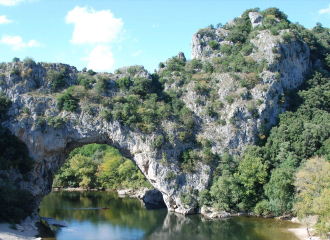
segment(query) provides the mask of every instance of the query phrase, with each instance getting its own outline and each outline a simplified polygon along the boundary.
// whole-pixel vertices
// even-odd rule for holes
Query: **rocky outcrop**
[[[220,45],[220,49],[222,44],[230,44],[230,42],[224,40],[229,35],[229,30],[221,29],[223,28],[215,29],[207,28],[205,29],[201,29],[192,36],[191,46],[192,52],[191,58],[193,59],[197,58],[202,60],[209,59],[216,56],[221,56],[221,54],[220,53],[216,53],[208,44],[212,40],[219,43]]]
[[[171,147],[163,146],[155,149],[152,144],[158,136],[172,135],[177,132],[176,124],[169,120],[161,123],[161,129],[148,134],[122,125],[119,121],[108,121],[100,116],[105,107],[98,102],[88,107],[81,90],[82,98],[76,112],[60,111],[57,107],[57,100],[49,74],[54,72],[64,74],[64,87],[76,84],[78,71],[75,67],[62,64],[30,63],[16,62],[4,64],[1,69],[2,77],[0,88],[13,102],[8,114],[11,118],[3,124],[23,142],[27,145],[30,154],[36,161],[34,171],[23,177],[14,170],[3,173],[22,188],[31,191],[39,202],[51,190],[53,174],[62,166],[69,153],[75,148],[90,143],[106,143],[119,149],[122,154],[133,161],[155,188],[162,193],[165,204],[169,210],[184,214],[192,214],[198,211],[197,193],[208,186],[214,165],[199,161],[193,173],[183,172],[177,159],[185,149],[193,147],[192,143],[183,142],[176,138],[171,139]],[[246,58],[250,61],[259,62],[264,61],[267,66],[256,78],[258,83],[249,89],[240,85],[231,73],[214,73],[207,76],[223,105],[216,116],[205,115],[205,105],[211,104],[210,100],[202,96],[194,90],[196,78],[205,76],[202,73],[192,76],[192,81],[184,87],[182,98],[184,102],[195,114],[195,126],[193,132],[197,140],[207,139],[212,143],[211,152],[221,154],[226,148],[231,153],[239,153],[246,145],[255,143],[258,137],[262,136],[262,126],[269,127],[274,124],[279,113],[285,111],[284,89],[295,89],[303,80],[304,75],[310,69],[309,49],[305,43],[300,41],[283,42],[280,35],[287,30],[282,30],[279,36],[272,36],[268,30],[262,30],[251,42],[256,46],[253,52]],[[219,51],[223,44],[235,44],[225,40],[229,30],[208,28],[194,33],[192,41],[192,58],[208,60],[215,56],[222,57]],[[102,95],[111,98],[118,91],[115,86],[116,80],[125,76],[151,78],[150,74],[141,66],[119,68],[114,74],[98,73],[94,77],[107,78],[108,92]],[[60,120],[55,127],[45,123],[45,119],[55,117]],[[213,49],[207,44],[212,40],[219,43],[219,49]],[[251,76],[239,72],[241,80]],[[185,61],[184,53],[179,53],[177,57]],[[166,90],[180,86],[166,85]],[[14,68],[19,69],[20,75],[15,73]],[[234,100],[229,102],[228,95]],[[220,120],[225,124],[216,124]],[[204,104],[198,104],[200,99]],[[162,156],[166,156],[166,162]]]
[[[263,17],[259,12],[249,12],[249,17],[251,21],[252,27],[254,28],[262,25],[262,21]]]

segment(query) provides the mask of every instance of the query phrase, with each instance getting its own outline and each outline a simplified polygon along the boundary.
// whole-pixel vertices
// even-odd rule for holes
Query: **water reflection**
[[[143,204],[137,199],[123,198],[119,198],[117,194],[110,192],[52,192],[51,194],[43,198],[40,208],[40,216],[50,217],[67,222],[69,226],[68,228],[54,228],[56,238],[41,232],[41,236],[45,239],[55,239],[59,240],[74,239],[143,239],[147,240],[156,239],[208,239],[257,240],[290,240],[299,239],[285,229],[299,227],[299,225],[284,221],[268,219],[240,217],[210,221],[203,218],[199,215],[184,216],[179,214],[172,213],[168,213],[166,209],[150,210],[146,210]],[[110,208],[105,210],[99,208],[105,206]]]

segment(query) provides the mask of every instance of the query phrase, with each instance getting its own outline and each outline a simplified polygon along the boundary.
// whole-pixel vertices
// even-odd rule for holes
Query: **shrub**
[[[215,40],[212,40],[208,42],[208,45],[214,50],[218,49],[218,48],[220,44],[219,43],[214,41]]]
[[[87,68],[85,66],[82,70],[82,72],[86,72],[87,70]]]
[[[207,73],[212,73],[214,69],[212,64],[208,61],[205,61],[204,65],[203,63],[203,70]]]
[[[171,180],[176,178],[176,174],[174,172],[168,171],[167,172],[165,179],[167,180]]]
[[[10,99],[2,92],[0,92],[0,120],[4,120],[6,114],[10,107],[11,107],[12,103]]]
[[[214,110],[213,106],[211,105],[207,105],[206,107],[206,111],[207,115],[209,115],[211,117],[215,117],[217,114]]]
[[[228,36],[227,36],[226,40],[229,41],[236,43],[237,42],[241,42],[241,43],[245,42],[246,38],[246,37],[242,32],[235,29],[231,31],[230,32]]]
[[[130,85],[130,77],[126,76],[126,77],[118,79],[116,82],[116,87],[122,89],[128,89]]]
[[[106,121],[110,121],[112,116],[111,112],[109,111],[111,110],[105,109],[101,112],[101,115],[100,115],[102,119],[104,119]]]
[[[270,31],[272,35],[279,35],[278,29],[273,27],[273,29],[272,27]]]
[[[263,200],[259,202],[258,202],[255,207],[254,209],[254,213],[259,216],[265,216],[269,214],[270,212],[269,208],[270,210],[269,202],[267,200]]]
[[[65,76],[66,68],[62,68],[60,71],[50,70],[47,71],[47,73],[46,77],[51,81],[52,85],[52,90],[54,91],[61,87],[64,87],[65,83]]]
[[[14,57],[12,60],[12,62],[19,62],[20,60],[20,58]]]
[[[158,66],[160,67],[158,68],[164,68],[165,66],[163,62],[160,62]]]
[[[131,75],[131,76],[135,76],[141,69],[142,71],[142,67],[137,65],[133,66],[132,66],[127,69],[127,73]]]
[[[27,57],[24,59],[24,63],[26,63],[30,65],[35,65],[36,63],[33,58]]]
[[[78,99],[77,99],[72,96],[72,92],[74,87],[70,87],[69,89],[62,94],[60,94],[57,98],[57,106],[59,110],[71,111],[72,112],[76,111],[76,110],[78,106]]]
[[[200,191],[198,195],[198,199],[199,205],[200,207],[204,205],[210,204],[211,202],[211,196],[209,192],[209,190],[205,189],[204,189]]]
[[[141,77],[135,77],[133,81],[133,86],[130,87],[130,89],[129,93],[131,94],[135,94],[139,95],[143,97],[147,95],[146,94],[150,93],[150,88],[152,81],[152,80]]]
[[[201,69],[203,65],[200,61],[196,59],[192,59],[190,63],[191,64],[191,68],[194,69]]]
[[[156,139],[152,144],[153,149],[154,148],[158,148],[162,146],[164,141],[163,138],[163,136],[162,135],[158,135]]]
[[[77,80],[77,84],[81,85],[85,87],[85,89],[89,89],[90,84],[92,84],[96,82],[96,81],[93,76],[92,76],[88,74],[78,74]]]
[[[292,33],[284,32],[281,37],[282,37],[283,41],[287,43],[290,43],[292,38],[294,38],[294,35]]]
[[[56,117],[52,118],[51,117],[47,118],[47,121],[48,125],[55,129],[58,129],[62,128],[63,124],[65,123],[64,119],[63,119],[60,117]]]
[[[224,99],[230,104],[232,104],[234,102],[234,98],[230,95],[227,95]]]
[[[97,81],[94,87],[95,91],[100,94],[104,93],[102,92],[107,92],[109,88],[109,87],[108,83],[109,84],[108,80],[109,80],[107,76],[105,75],[98,75],[97,77]]]
[[[87,72],[88,75],[92,76],[96,75],[96,71],[95,73],[92,69],[89,69]]]
[[[19,75],[20,73],[18,68],[12,68],[11,73],[10,71],[10,75]]]
[[[254,49],[250,46],[244,46],[241,51],[242,51],[243,55],[245,55],[246,56],[251,54],[253,50]]]

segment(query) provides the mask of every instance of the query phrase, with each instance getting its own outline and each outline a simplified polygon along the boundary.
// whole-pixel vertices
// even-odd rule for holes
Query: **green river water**
[[[64,221],[68,224],[68,228],[60,228],[52,227],[54,234],[45,228],[40,234],[43,239],[72,240],[126,240],[151,239],[186,240],[201,239],[206,240],[210,239],[223,240],[294,240],[298,239],[295,235],[287,230],[290,228],[298,228],[300,225],[285,221],[269,219],[246,217],[235,217],[227,219],[207,220],[200,215],[193,215],[185,216],[178,214],[167,212],[167,209],[150,210],[146,210],[143,204],[139,199],[119,198],[117,194],[112,192],[96,192],[76,191],[72,192],[62,191],[54,191],[49,195],[44,197],[40,205],[40,210],[39,215],[43,217],[50,217],[55,219]],[[104,206],[110,207],[108,210],[100,209]]]

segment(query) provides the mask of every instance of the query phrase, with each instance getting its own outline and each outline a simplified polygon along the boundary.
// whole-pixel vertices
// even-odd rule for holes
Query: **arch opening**
[[[52,174],[51,185],[53,190],[114,190],[121,194],[129,195],[141,199],[147,209],[151,209],[166,208],[162,193],[153,187],[148,179],[131,158],[133,158],[128,151],[120,151],[106,142],[82,144],[69,144],[63,154],[62,158],[66,156],[65,160],[60,161],[59,165],[52,170],[47,172]]]

